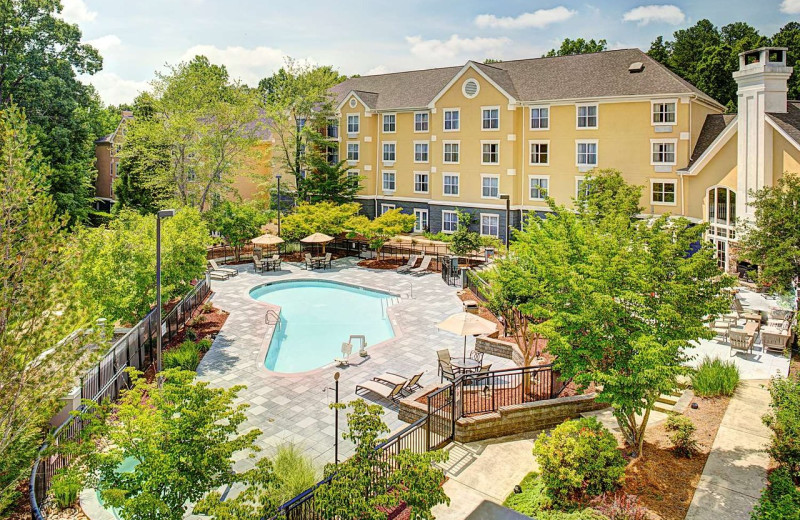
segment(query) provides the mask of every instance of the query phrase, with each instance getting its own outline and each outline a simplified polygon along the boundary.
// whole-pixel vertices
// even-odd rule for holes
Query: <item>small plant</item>
[[[647,509],[641,506],[637,496],[623,493],[614,493],[612,494],[605,494],[597,498],[594,502],[594,508],[600,513],[610,520],[648,520],[648,513]]]
[[[800,377],[791,377],[785,378],[777,378],[773,380],[770,386],[771,403],[770,404],[771,412],[763,418],[764,422],[773,432],[772,441],[768,450],[773,459],[782,467],[786,469],[796,483],[800,483]]]
[[[66,509],[74,506],[77,502],[79,493],[83,489],[84,485],[83,478],[77,469],[67,467],[53,476],[51,487],[51,492],[58,509]]]
[[[790,473],[784,468],[777,468],[769,474],[767,488],[763,492],[751,515],[751,520],[800,520],[800,492],[793,482]]]
[[[197,339],[197,335],[196,331],[192,328],[188,326],[186,328],[186,339],[190,341],[196,341]]]
[[[207,338],[204,338],[196,342],[197,349],[202,353],[205,353],[209,351],[211,347],[212,343],[211,339]]]
[[[192,321],[192,325],[195,326],[206,322],[206,316],[202,314],[198,314],[198,315],[194,317]]]
[[[731,361],[724,361],[718,358],[713,359],[705,357],[697,368],[692,378],[692,385],[695,395],[706,397],[732,396],[738,386],[740,378],[739,370],[735,363]]]
[[[518,492],[512,492],[504,501],[503,505],[524,515],[541,520],[608,520],[606,516],[593,509],[577,507],[571,511],[564,511],[552,509],[553,505],[552,500],[547,496],[544,485],[538,473],[532,472],[525,477],[518,487]]]
[[[214,309],[211,300],[208,300],[203,303],[202,308],[203,313],[207,314],[213,312]]]
[[[696,428],[691,419],[683,415],[675,414],[671,414],[668,418],[665,426],[667,430],[671,432],[669,438],[673,445],[673,448],[676,454],[690,458],[697,448],[697,442],[694,436]]]
[[[181,345],[174,349],[168,351],[164,353],[163,362],[164,369],[169,369],[176,368],[189,371],[196,371],[200,360],[200,352],[197,345],[191,341],[184,341]]]
[[[310,459],[294,444],[283,444],[278,447],[272,460],[274,472],[280,482],[279,486],[276,492],[279,503],[285,502],[314,485],[317,481],[317,474]]]

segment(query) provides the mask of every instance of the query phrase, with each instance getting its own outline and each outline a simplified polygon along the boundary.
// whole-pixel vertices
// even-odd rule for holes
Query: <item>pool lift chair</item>
[[[360,340],[359,355],[362,357],[367,357],[368,355],[366,351],[367,343],[364,335],[350,335],[348,342],[352,345],[354,339]]]
[[[352,344],[349,342],[343,342],[341,348],[342,358],[335,358],[335,363],[336,361],[337,366],[349,366],[349,357],[352,353]]]

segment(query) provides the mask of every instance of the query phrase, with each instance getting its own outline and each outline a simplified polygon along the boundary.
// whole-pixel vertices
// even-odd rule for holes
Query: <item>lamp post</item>
[[[507,194],[501,194],[500,197],[501,200],[505,200],[505,222],[504,245],[508,248],[509,241],[510,223],[509,225],[510,203],[510,196]]]
[[[276,174],[277,184],[277,223],[278,229],[277,233],[279,237],[281,233],[281,199],[280,186],[281,174]]]
[[[156,286],[157,291],[156,314],[157,327],[156,342],[156,373],[160,373],[162,369],[162,345],[161,300],[161,219],[172,217],[176,214],[174,209],[159,210],[157,216],[156,239]]]
[[[334,374],[335,386],[335,402],[337,406],[335,408],[335,464],[338,465],[338,441],[339,439],[338,434],[339,412],[338,404],[339,402],[339,380],[340,374],[338,371]]]

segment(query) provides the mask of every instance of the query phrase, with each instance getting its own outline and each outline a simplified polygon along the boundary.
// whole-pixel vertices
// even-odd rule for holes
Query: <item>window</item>
[[[330,138],[334,139],[339,137],[338,132],[338,122],[332,122],[334,123],[330,123],[327,127],[327,137]]]
[[[482,130],[499,130],[499,107],[486,107],[482,109]]]
[[[545,130],[549,129],[549,107],[531,107],[531,119],[530,130]]]
[[[396,185],[395,172],[385,171],[383,173],[383,191],[395,191]]]
[[[383,142],[383,162],[394,162],[396,159],[396,142]]]
[[[414,209],[415,222],[414,227],[414,232],[420,233],[427,231],[429,226],[428,221],[428,209]]]
[[[442,231],[445,233],[454,233],[458,228],[458,214],[454,211],[442,210]]]
[[[676,182],[673,180],[651,180],[651,203],[657,205],[674,205],[676,202]]]
[[[359,161],[359,143],[347,143],[347,161]]]
[[[394,133],[396,130],[396,114],[383,114],[383,133]]]
[[[457,174],[443,174],[443,195],[457,196],[459,193],[459,178]]]
[[[547,192],[549,188],[549,178],[545,177],[529,177],[529,198],[532,200],[544,200],[547,195]]]
[[[329,165],[334,165],[338,164],[339,160],[339,150],[338,145],[334,146],[328,146],[326,150],[327,154],[327,161]]]
[[[482,176],[482,190],[481,194],[482,198],[499,198],[499,176]]]
[[[499,164],[499,142],[483,142],[482,145],[482,164]]]
[[[499,215],[487,214],[481,214],[481,226],[480,233],[481,235],[499,237]]]
[[[549,141],[530,141],[530,165],[549,165]]]
[[[709,227],[707,235],[716,246],[718,264],[721,269],[728,270],[728,253],[729,241],[736,239],[735,223],[736,219],[736,192],[725,187],[711,187],[707,193],[707,206]]]
[[[597,128],[598,124],[597,117],[598,105],[577,105],[577,128]]]
[[[414,147],[414,162],[419,163],[427,163],[429,159],[429,142],[415,142]]]
[[[353,182],[357,182],[360,180],[359,177],[359,171],[357,170],[348,170],[347,173],[347,178],[350,179],[355,179],[357,180]]]
[[[352,108],[354,108],[357,106],[357,102],[355,98],[351,98],[349,102],[349,106]]]
[[[445,109],[443,117],[444,125],[443,131],[456,131],[460,130],[460,109]]]
[[[415,172],[414,177],[414,193],[427,193],[429,190],[429,174],[426,172]]]
[[[577,166],[597,166],[597,142],[577,142]]]
[[[396,205],[394,204],[383,204],[382,202],[381,207],[381,216],[389,211],[396,209]]]
[[[651,164],[656,165],[672,165],[676,164],[676,155],[675,151],[676,147],[676,141],[672,140],[673,141],[651,141],[652,151]]]
[[[590,183],[585,180],[585,177],[576,177],[576,198],[579,198],[588,196],[590,188]]]
[[[465,81],[462,85],[462,92],[464,96],[470,99],[476,97],[480,89],[479,83],[475,79],[470,78]]]
[[[347,134],[354,134],[359,133],[360,127],[360,116],[357,114],[348,114],[347,117]]]
[[[459,163],[459,154],[460,142],[443,142],[443,163],[455,164]]]
[[[672,101],[668,102],[652,102],[652,123],[655,125],[676,125],[676,102]]]
[[[414,132],[429,132],[429,114],[424,112],[419,113],[414,113]]]

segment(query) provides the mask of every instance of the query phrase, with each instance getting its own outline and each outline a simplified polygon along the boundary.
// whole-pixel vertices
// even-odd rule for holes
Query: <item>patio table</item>
[[[456,369],[460,372],[465,373],[476,371],[481,367],[480,362],[470,358],[460,360],[456,358],[452,358],[451,363],[452,367]]]
[[[313,257],[311,258],[313,266],[316,267],[324,267],[325,256],[317,256],[317,257]]]

